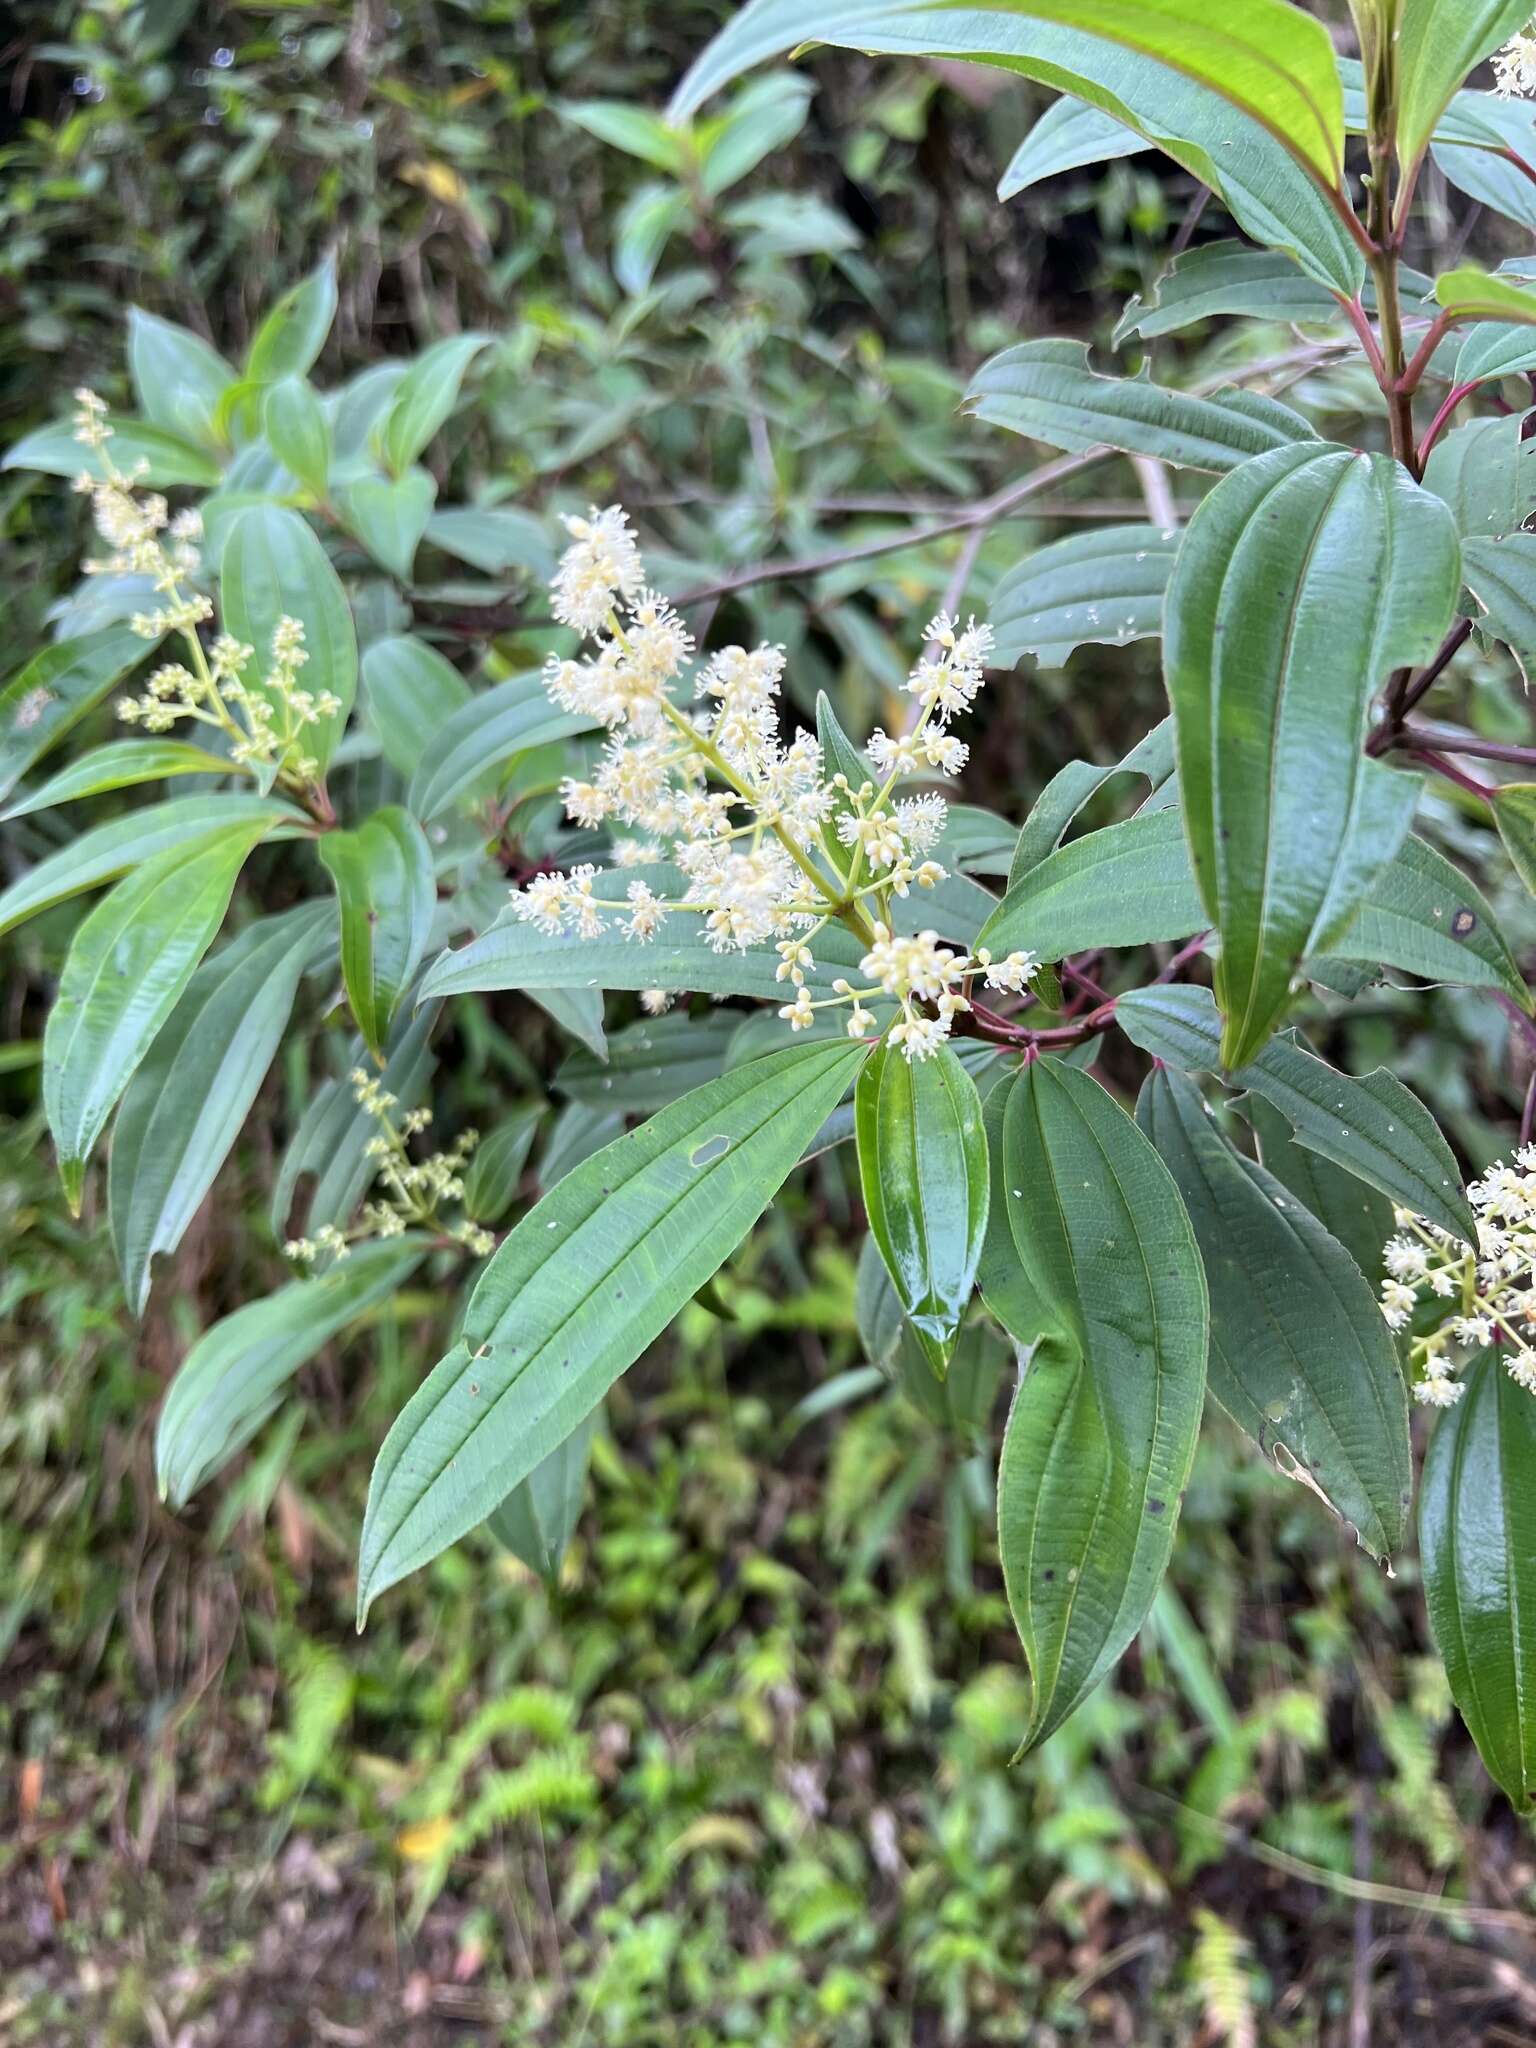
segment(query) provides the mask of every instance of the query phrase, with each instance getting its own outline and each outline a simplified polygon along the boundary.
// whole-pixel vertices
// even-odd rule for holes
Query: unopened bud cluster
[[[399,1111],[398,1099],[362,1067],[349,1076],[355,1101],[380,1127],[365,1147],[365,1157],[374,1162],[377,1193],[362,1208],[357,1224],[346,1232],[328,1223],[307,1237],[287,1241],[284,1248],[290,1258],[309,1265],[322,1258],[344,1258],[358,1242],[402,1236],[409,1229],[427,1230],[461,1244],[475,1257],[487,1257],[495,1247],[494,1236],[467,1218],[444,1218],[442,1206],[464,1201],[463,1170],[479,1139],[472,1127],[461,1132],[449,1149],[418,1160],[411,1157],[408,1141],[431,1125],[432,1113],[425,1109]]]

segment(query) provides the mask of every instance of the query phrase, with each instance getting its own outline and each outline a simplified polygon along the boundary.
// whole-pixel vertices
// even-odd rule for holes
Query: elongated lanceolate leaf
[[[1178,549],[1178,532],[1142,525],[1107,528],[1059,541],[1037,551],[1000,579],[987,612],[996,632],[997,665],[1011,665],[1031,653],[1046,667],[1062,666],[1078,646],[1089,643],[1120,645],[1161,634],[1164,595]]]
[[[335,259],[327,258],[303,280],[286,290],[266,316],[251,343],[245,366],[245,379],[260,384],[307,373],[318,356],[329,333],[337,305]]]
[[[591,1438],[600,1410],[594,1409],[500,1504],[487,1519],[492,1532],[519,1560],[547,1582],[554,1583],[579,1518],[589,1467]]]
[[[334,1335],[396,1292],[429,1250],[429,1240],[418,1234],[361,1244],[324,1273],[288,1284],[266,1299],[248,1304],[209,1328],[195,1343],[166,1393],[156,1433],[156,1467],[162,1496],[178,1509],[244,1445],[269,1416],[284,1386]]]
[[[796,1163],[804,1146],[853,1080],[867,1049],[847,1042],[787,1050],[745,1065],[674,1104],[570,1171],[500,1246],[471,1296],[460,1339],[407,1405],[386,1439],[373,1474],[359,1565],[359,1618],[380,1592],[435,1556],[484,1517],[567,1436],[739,1244]]]
[[[1194,880],[1179,811],[1169,809],[1148,812],[1076,839],[1037,862],[1009,891],[980,934],[980,943],[999,956],[1018,949],[1032,950],[1047,961],[1097,947],[1123,947],[1190,937],[1207,921]]]
[[[1526,24],[1530,14],[1524,0],[1401,0],[1393,30],[1397,43],[1397,142],[1400,161],[1406,172],[1420,162],[1445,111],[1472,70]]]
[[[1219,0],[1005,0],[983,7],[938,7],[916,0],[777,0],[751,0],[715,39],[681,85],[670,112],[680,120],[743,70],[811,41],[910,54],[965,54],[1027,70],[1033,53],[1053,50],[1046,24],[1063,24],[1106,46],[1098,67],[1110,76],[1117,46],[1214,90],[1265,128],[1322,183],[1337,187],[1342,175],[1343,95],[1331,44],[1321,25],[1280,0],[1247,0],[1239,15]],[[929,39],[946,32],[950,39],[934,50]],[[1020,33],[1010,34],[1010,15]]]
[[[1455,1159],[1434,1121],[1415,1096],[1384,1067],[1361,1079],[1342,1074],[1287,1034],[1271,1040],[1253,1062],[1228,1076],[1232,1088],[1250,1089],[1283,1111],[1299,1141],[1376,1187],[1395,1203],[1414,1211],[1466,1242],[1477,1240]],[[1210,994],[1199,986],[1150,986],[1119,998],[1115,1020],[1148,1054],[1188,1071],[1220,1072],[1220,1019]]]
[[[157,856],[179,850],[190,865],[207,842],[248,824],[274,833],[306,827],[305,815],[283,802],[235,792],[167,799],[93,827],[19,877],[0,897],[0,934],[68,897],[98,886]]]
[[[1091,797],[1118,774],[1135,774],[1145,777],[1154,790],[1167,781],[1174,768],[1174,738],[1171,718],[1165,718],[1136,744],[1120,762],[1108,767],[1081,760],[1065,763],[1035,801],[1018,835],[1008,869],[1010,891],[1021,883],[1031,870],[1055,852],[1065,832]]]
[[[136,400],[143,417],[182,439],[205,445],[217,445],[216,418],[220,399],[235,379],[235,371],[207,342],[193,332],[134,306],[128,312],[128,363]]]
[[[345,593],[322,545],[304,519],[287,507],[258,503],[243,508],[232,521],[221,555],[220,612],[226,629],[255,650],[242,681],[260,692],[270,663],[273,635],[282,616],[302,623],[307,660],[299,675],[299,687],[316,697],[328,691],[340,700],[340,709],[303,728],[305,747],[324,768],[337,744],[355,696],[358,670],[356,633]]]
[[[1145,152],[1148,139],[1111,115],[1076,98],[1063,97],[1052,105],[1020,145],[998,185],[998,198],[1004,202],[1046,179],[1066,171]]]
[[[222,479],[218,461],[204,449],[149,422],[109,414],[112,437],[107,451],[114,466],[136,477],[146,487],[159,489],[187,485],[212,490]],[[104,478],[107,469],[100,452],[80,445],[72,418],[41,427],[11,446],[0,459],[0,470],[25,469],[71,479],[85,473]]]
[[[645,1018],[617,1032],[607,1041],[607,1058],[601,1060],[585,1050],[570,1055],[555,1075],[552,1088],[571,1099],[633,1115],[654,1113],[684,1094],[712,1080],[724,1069],[743,1022],[740,1012],[716,1011],[697,1019],[681,1009],[659,1018]],[[770,1049],[779,1050],[784,1043],[780,1021],[772,1018],[777,1033]]]
[[[1312,427],[1299,415],[1277,401],[1233,388],[1205,398],[1153,384],[1148,378],[1111,378],[1090,369],[1086,345],[1062,339],[1023,343],[992,358],[977,371],[966,394],[966,407],[974,417],[1068,452],[1081,453],[1105,446],[1195,469],[1225,474],[1260,454],[1302,443],[1318,444]]]
[[[1280,322],[1313,323],[1338,319],[1340,310],[1337,296],[1302,273],[1282,252],[1254,249],[1234,240],[1204,245],[1181,255],[1145,295],[1133,298],[1114,331],[1113,345],[1118,348],[1130,337],[1149,339],[1180,331],[1208,319],[1236,315]]]
[[[1245,5],[1239,14],[1221,0],[1143,6],[1132,0],[1107,8],[1077,0],[1045,0],[1042,5],[938,6],[918,0],[846,0],[818,7],[813,0],[756,0],[738,14],[695,65],[674,99],[673,118],[684,116],[745,68],[810,41],[888,54],[966,58],[1000,66],[1075,95],[1147,137],[1220,195],[1246,233],[1289,252],[1322,283],[1351,296],[1363,275],[1363,260],[1336,192],[1342,129],[1342,97],[1333,55],[1320,25],[1287,6]],[[1315,156],[1302,137],[1316,138]]]
[[[886,1042],[860,1073],[855,1103],[860,1178],[871,1234],[883,1257],[904,1312],[935,1373],[944,1374],[976,1276],[987,1221],[989,1184],[981,1099],[974,1082],[947,1046],[930,1059],[910,1062]]]
[[[1404,1535],[1412,1493],[1407,1394],[1393,1343],[1371,1290],[1351,1256],[1275,1177],[1238,1154],[1214,1124],[1192,1082],[1166,1069],[1148,1078],[1136,1116],[1174,1177],[1193,1224],[1210,1293],[1210,1392],[1284,1474],[1309,1486],[1358,1531],[1361,1542],[1378,1559],[1397,1549]]]
[[[221,923],[242,865],[267,827],[247,824],[204,843],[190,859],[179,850],[160,855],[125,879],[84,919],[74,937],[44,1034],[43,1096],[66,1193],[76,1212],[87,1159],[115,1104],[181,995]]]
[[[233,1146],[280,1043],[299,984],[328,918],[325,904],[310,905],[255,923],[200,967],[125,1091],[112,1135],[108,1182],[108,1208],[113,1242],[131,1311],[141,1316],[150,1292],[153,1257],[176,1249]]]
[[[35,654],[0,688],[0,801],[8,796],[27,769],[62,739],[75,724],[105,698],[121,679],[153,650],[154,643],[138,636],[126,622],[110,625],[97,632],[52,643]]]
[[[538,672],[517,676],[469,700],[428,737],[411,782],[409,808],[424,821],[430,821],[483,782],[488,772],[508,763],[532,748],[595,729],[593,720],[563,712],[550,699]]]
[[[427,750],[449,718],[471,700],[469,686],[443,655],[427,642],[405,635],[392,635],[369,644],[362,654],[361,672],[368,719],[392,768],[409,779],[417,771]]]
[[[1536,1491],[1530,1480],[1536,1465],[1536,1398],[1507,1377],[1498,1354],[1485,1354],[1468,1370],[1463,1398],[1438,1420],[1426,1459],[1419,1508],[1420,1551],[1430,1621],[1455,1700],[1491,1775],[1522,1814],[1536,1805]]]
[[[1512,864],[1529,891],[1536,896],[1536,783],[1508,783],[1499,786],[1490,801],[1501,837]]]
[[[353,1015],[369,1049],[379,1056],[401,996],[412,980],[426,944],[436,903],[432,855],[421,826],[400,806],[388,806],[371,815],[357,830],[327,833],[319,843],[320,859],[334,880],[340,915],[342,973]]]
[[[7,808],[3,815],[7,820],[117,788],[189,774],[227,776],[234,772],[230,760],[186,742],[146,736],[106,743],[75,760]]]
[[[1037,1061],[1011,1086],[1004,1115],[1002,1183],[1017,1254],[1049,1328],[1030,1360],[1010,1413],[998,1472],[999,1543],[1008,1595],[1034,1683],[1024,1748],[1033,1748],[1062,1723],[1121,1655],[1143,1623],[1167,1563],[1199,1429],[1206,1382],[1208,1305],[1195,1236],[1174,1182],[1144,1134],[1093,1079],[1054,1062]]]
[[[313,387],[303,377],[289,376],[273,384],[265,393],[262,408],[262,422],[267,441],[279,461],[317,498],[325,498],[332,461],[331,423]]]
[[[489,344],[489,335],[469,333],[444,337],[415,360],[400,383],[379,437],[380,451],[392,476],[402,476],[427,446],[455,408],[464,376],[476,356]]]
[[[1429,658],[1449,627],[1460,586],[1460,550],[1446,507],[1388,458],[1320,446],[1286,449],[1257,459],[1215,488],[1192,519],[1170,584],[1165,615],[1165,668],[1175,721],[1183,813],[1203,902],[1222,939],[1216,991],[1226,1022],[1223,1063],[1241,1066],[1258,1051],[1284,1013],[1300,963],[1346,921],[1407,833],[1419,787],[1362,755],[1370,698],[1392,670]]]
[[[1257,1138],[1261,1163],[1345,1248],[1373,1291],[1385,1275],[1384,1249],[1395,1233],[1393,1204],[1382,1192],[1299,1143],[1288,1119],[1272,1103],[1251,1092],[1240,1104],[1242,1114]]]
[[[1435,295],[1439,305],[1461,322],[1487,321],[1536,325],[1536,290],[1531,290],[1529,279],[1489,273],[1468,264],[1435,279]]]

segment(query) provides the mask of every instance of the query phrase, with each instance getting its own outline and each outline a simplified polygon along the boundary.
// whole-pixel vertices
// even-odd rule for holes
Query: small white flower
[[[1413,1392],[1414,1399],[1424,1405],[1444,1409],[1454,1405],[1462,1396],[1465,1391],[1465,1384],[1442,1374],[1434,1374],[1414,1385]]]

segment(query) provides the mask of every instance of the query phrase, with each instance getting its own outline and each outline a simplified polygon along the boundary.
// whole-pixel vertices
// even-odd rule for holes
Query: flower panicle
[[[567,815],[580,829],[616,834],[613,864],[538,873],[513,893],[513,914],[547,936],[651,941],[674,919],[695,919],[706,943],[721,954],[774,944],[793,994],[781,1013],[795,1031],[810,1027],[823,1007],[850,1006],[849,1031],[863,1037],[875,1024],[864,998],[895,996],[901,1011],[891,1036],[911,1059],[932,1054],[969,1003],[964,987],[991,964],[940,948],[934,933],[895,939],[891,903],[948,879],[937,857],[949,821],[946,801],[936,792],[901,793],[903,780],[958,774],[969,749],[947,728],[976,702],[994,645],[990,626],[941,613],[928,624],[926,650],[909,675],[910,722],[900,733],[875,732],[863,757],[870,774],[831,773],[816,734],[781,729],[784,648],[731,645],[700,658],[685,620],[647,581],[637,541],[624,510],[614,505],[565,520],[571,539],[550,586],[554,615],[583,637],[579,655],[549,658],[543,680],[558,708],[593,721],[605,734],[596,762],[561,785]],[[819,1003],[812,995],[815,936],[834,919],[853,926],[869,943],[864,994],[843,983]],[[998,987],[1021,990],[1038,963],[1005,967]],[[666,863],[665,888],[655,875],[625,871]]]
[[[1407,1334],[1415,1372],[1414,1397],[1422,1404],[1444,1409],[1460,1399],[1466,1383],[1458,1376],[1471,1355],[1495,1349],[1502,1353],[1509,1376],[1528,1391],[1536,1392],[1536,1144],[1520,1147],[1512,1163],[1498,1162],[1466,1189],[1476,1226],[1476,1243],[1467,1243],[1405,1208],[1395,1210],[1397,1232],[1384,1248],[1380,1307],[1391,1330]],[[1435,1309],[1428,1328],[1424,1312]]]

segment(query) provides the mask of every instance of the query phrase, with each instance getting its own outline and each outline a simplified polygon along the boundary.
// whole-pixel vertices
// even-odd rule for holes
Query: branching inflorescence
[[[589,864],[534,878],[513,895],[517,914],[543,931],[597,937],[615,923],[633,940],[651,940],[670,916],[701,917],[709,944],[720,952],[775,943],[779,978],[794,993],[779,1013],[795,1032],[811,1027],[823,1011],[846,1008],[848,1035],[862,1038],[877,1026],[870,1002],[894,999],[901,1010],[889,1033],[910,1060],[928,1057],[948,1037],[978,975],[992,988],[1020,993],[1039,966],[1033,955],[957,954],[932,929],[900,936],[893,903],[947,879],[934,854],[945,832],[948,806],[937,793],[897,794],[903,782],[960,772],[969,749],[947,729],[976,700],[993,640],[990,627],[940,614],[927,629],[931,648],[910,674],[913,723],[896,736],[877,729],[866,747],[873,776],[855,785],[843,771],[829,775],[820,740],[802,729],[786,744],[778,722],[784,649],[727,647],[695,669],[693,636],[664,599],[647,589],[637,546],[621,508],[566,521],[573,538],[551,586],[555,616],[593,644],[582,659],[550,658],[545,683],[553,702],[608,729],[607,745],[590,781],[568,778],[562,788],[569,816],[582,827],[626,827],[607,872]],[[835,979],[831,996],[814,1000],[808,984],[817,936],[837,921],[864,941],[863,986]],[[678,885],[668,896],[624,869],[667,859]]]

